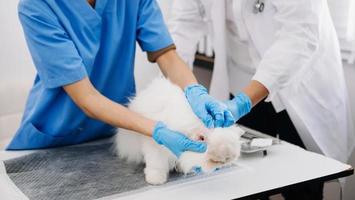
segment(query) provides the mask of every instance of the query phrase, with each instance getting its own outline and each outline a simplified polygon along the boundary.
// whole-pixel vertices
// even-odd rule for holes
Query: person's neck
[[[87,1],[94,9],[96,1],[96,0],[87,0]]]

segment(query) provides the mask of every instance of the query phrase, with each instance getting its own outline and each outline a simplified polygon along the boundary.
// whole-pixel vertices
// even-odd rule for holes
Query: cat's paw
[[[145,179],[147,183],[154,185],[159,185],[163,184],[167,182],[168,174],[169,173],[164,172],[164,170],[157,169],[151,168],[145,168],[144,171],[145,175]]]

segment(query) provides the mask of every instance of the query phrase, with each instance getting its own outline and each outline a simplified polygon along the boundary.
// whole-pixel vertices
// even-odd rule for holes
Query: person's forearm
[[[104,122],[113,126],[127,129],[135,131],[143,134],[149,136],[151,136],[156,123],[155,121],[146,118],[140,115],[117,103],[110,100],[102,95],[95,89],[87,78],[85,79],[73,84],[65,86],[64,89],[67,93],[80,108],[90,117]]]
[[[196,84],[197,82],[196,78],[195,77],[192,72],[187,65],[178,55],[175,50],[172,50],[164,54],[157,59],[157,62],[161,70],[165,77],[169,78],[171,81],[178,85],[183,89],[187,86],[191,84]]]
[[[259,82],[255,80],[252,80],[249,85],[244,88],[243,91],[251,100],[252,104],[252,106],[254,106],[266,97],[269,93],[267,89],[264,85]]]
[[[135,131],[143,134],[149,136],[151,136],[155,126],[156,122],[152,120],[146,118],[136,113],[131,111],[127,108],[123,106],[108,99],[102,95],[100,94],[88,98],[88,103],[86,104],[90,113],[90,117],[107,123],[113,126],[127,129]]]

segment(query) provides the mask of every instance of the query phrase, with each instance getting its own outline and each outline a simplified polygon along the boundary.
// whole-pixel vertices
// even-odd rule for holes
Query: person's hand
[[[242,92],[237,95],[231,100],[225,102],[225,104],[233,115],[233,116],[237,121],[242,117],[249,113],[251,109],[252,105],[251,99],[244,93]]]
[[[201,85],[197,84],[193,84],[186,87],[184,91],[187,99],[192,109],[196,115],[200,118],[207,128],[222,127],[228,127],[234,124],[236,120],[234,118],[232,114],[225,105],[212,97],[208,93],[206,88]]]
[[[164,123],[160,122],[158,122],[155,126],[152,136],[153,138],[158,144],[163,145],[166,147],[179,158],[181,154],[186,151],[192,151],[202,153],[206,151],[207,147],[205,143],[190,140],[188,137],[178,132],[168,129]]]

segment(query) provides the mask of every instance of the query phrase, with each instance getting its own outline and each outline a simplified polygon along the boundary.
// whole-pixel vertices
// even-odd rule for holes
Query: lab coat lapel
[[[262,13],[253,13],[253,7],[256,1],[243,1],[241,12],[243,13],[242,18],[244,22],[242,27],[245,27],[245,31],[250,34],[250,38],[252,42],[252,46],[253,44],[261,57],[267,49],[271,46],[274,39],[274,34],[279,27],[278,27],[277,23],[274,22],[273,17],[276,11],[272,4],[271,4],[270,0],[265,0],[265,7]]]
[[[241,40],[246,41],[248,40],[248,32],[247,32],[243,18],[243,13],[245,12],[246,8],[244,7],[245,5],[245,1],[241,0],[233,0],[232,4],[233,8],[234,18],[236,25],[237,23],[237,28],[238,34]]]
[[[211,12],[213,23],[212,21],[213,27],[213,35],[215,54],[215,58],[213,74],[211,82],[210,90],[210,94],[216,98],[223,100],[228,99],[229,95],[229,83],[227,67],[226,41],[226,17],[225,13],[226,7],[224,0],[215,0],[213,5],[212,14]]]

